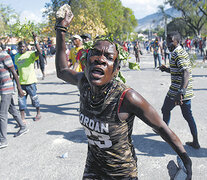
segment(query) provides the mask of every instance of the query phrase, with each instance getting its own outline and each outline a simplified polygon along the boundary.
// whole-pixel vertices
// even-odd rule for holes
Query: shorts
[[[20,111],[23,110],[25,110],[27,107],[26,100],[28,95],[30,96],[32,103],[33,106],[37,108],[38,107],[40,107],[40,104],[39,99],[36,93],[37,89],[36,87],[36,83],[32,83],[34,84],[26,85],[21,85],[21,87],[25,92],[26,90],[26,95],[22,97],[19,96],[18,99],[19,107]]]

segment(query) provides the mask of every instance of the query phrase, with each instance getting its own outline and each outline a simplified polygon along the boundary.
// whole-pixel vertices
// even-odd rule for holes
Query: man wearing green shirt
[[[26,91],[26,96],[22,97],[19,97],[19,107],[21,115],[23,121],[25,121],[25,110],[27,106],[26,103],[27,96],[29,95],[31,99],[32,103],[33,106],[37,108],[36,109],[37,113],[35,119],[34,117],[34,121],[36,121],[40,120],[41,117],[40,112],[40,105],[38,97],[36,93],[37,88],[36,87],[37,80],[34,68],[34,65],[35,61],[39,59],[39,55],[41,52],[40,47],[36,39],[36,36],[33,32],[33,37],[35,46],[37,50],[38,51],[27,51],[27,49],[26,44],[22,41],[21,40],[18,44],[18,49],[19,53],[15,56],[15,63],[17,66],[19,74],[19,78],[21,86],[24,91]]]

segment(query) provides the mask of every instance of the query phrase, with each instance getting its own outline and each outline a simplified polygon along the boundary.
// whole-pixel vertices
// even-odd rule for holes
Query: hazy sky
[[[23,20],[26,18],[27,20],[31,20],[36,22],[40,22],[42,19],[42,12],[44,8],[45,3],[49,3],[51,1],[49,0],[0,0],[0,3],[8,5],[14,9],[15,9],[16,12],[20,13],[21,20]],[[123,5],[130,8],[134,11],[134,14],[137,20],[138,19],[145,17],[147,15],[154,13],[158,11],[158,6],[163,4],[164,0],[121,0]]]
[[[136,19],[139,19],[144,17],[153,13],[155,13],[159,10],[158,7],[159,5],[163,5],[165,0],[121,0],[123,5],[130,8],[134,11],[134,16],[135,14]],[[166,8],[168,8],[171,6],[167,5]]]

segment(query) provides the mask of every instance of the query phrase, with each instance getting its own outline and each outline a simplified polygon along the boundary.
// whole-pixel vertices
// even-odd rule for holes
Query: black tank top
[[[84,126],[85,133],[88,139],[88,152],[85,171],[86,171],[86,168],[93,169],[93,172],[97,171],[98,174],[103,176],[110,177],[110,179],[122,177],[124,178],[131,177],[137,177],[137,164],[136,157],[132,143],[131,136],[133,128],[134,115],[130,116],[127,120],[123,121],[120,120],[117,113],[120,105],[120,99],[122,95],[125,90],[129,89],[126,85],[116,80],[114,80],[109,84],[106,92],[105,93],[105,97],[102,102],[96,103],[92,101],[93,97],[92,97],[89,84],[86,78],[84,77],[81,82],[79,87],[80,93],[80,123]]]

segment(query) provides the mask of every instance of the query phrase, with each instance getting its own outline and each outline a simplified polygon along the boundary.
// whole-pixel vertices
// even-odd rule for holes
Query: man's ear
[[[120,63],[117,67],[118,72],[120,69]]]
[[[120,69],[120,65],[118,65],[115,71],[115,77],[117,77]]]

